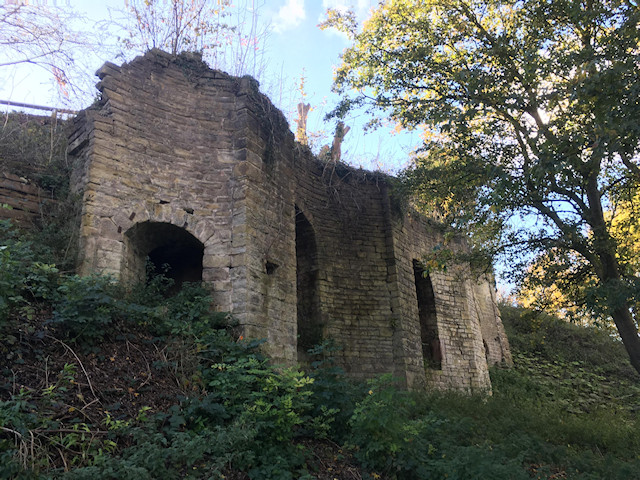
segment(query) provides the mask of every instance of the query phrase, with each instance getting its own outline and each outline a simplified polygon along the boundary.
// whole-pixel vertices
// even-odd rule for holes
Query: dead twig
[[[65,457],[62,451],[59,447],[55,447],[58,452],[61,458],[64,465],[64,470],[65,472],[69,471],[67,462]]]
[[[152,375],[152,374],[149,363],[145,355],[144,354],[136,345],[132,344],[127,340],[126,339],[127,347],[128,349],[130,344],[134,349],[138,351],[144,360],[146,365],[147,371],[147,376],[146,380],[137,388],[140,388],[147,384],[151,381]]]
[[[88,419],[92,419],[82,412],[91,405],[99,401],[97,400],[99,399],[95,399],[90,402],[85,404],[79,411]]]
[[[34,432],[30,430],[29,432],[31,440],[30,445],[30,449],[32,465],[32,470],[35,466],[35,437]],[[25,459],[25,467],[26,465],[26,457]]]
[[[56,342],[61,344],[73,355],[78,362],[87,380],[89,388],[96,401],[101,404],[98,397],[93,388],[89,375],[80,359],[73,349],[67,345],[67,344],[56,338],[51,336],[47,336]]]
[[[81,430],[69,428],[60,428],[58,429],[49,429],[35,430],[35,433],[39,435],[51,434],[60,433],[71,433],[93,435],[91,436],[100,435],[106,435],[110,433],[108,431],[96,430]]]

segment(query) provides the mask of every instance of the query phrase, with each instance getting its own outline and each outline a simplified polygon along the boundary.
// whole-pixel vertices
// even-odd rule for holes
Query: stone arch
[[[213,223],[210,219],[200,217],[193,214],[193,209],[184,206],[176,205],[169,203],[160,203],[150,201],[137,205],[132,209],[124,208],[114,216],[114,222],[121,230],[126,232],[137,224],[149,221],[150,222],[169,223],[184,228],[201,241],[206,244],[209,238],[213,236],[215,230]]]
[[[438,323],[433,285],[430,277],[425,271],[423,266],[418,260],[414,259],[413,263],[420,328],[422,351],[424,361],[426,368],[442,369],[442,362],[443,358],[438,329]]]
[[[313,227],[306,216],[296,205],[295,210],[296,276],[297,308],[297,342],[298,360],[304,363],[307,359],[307,350],[323,340],[323,326],[321,320],[319,292],[319,276],[318,255],[316,237]]]
[[[304,198],[297,197],[294,202],[296,217],[297,219],[298,212],[304,212],[303,215],[312,226],[316,223],[312,210],[308,208],[307,203]]]
[[[144,281],[146,274],[146,263],[147,257],[158,271],[162,271],[167,276],[175,281],[174,289],[179,289],[184,282],[197,282],[202,281],[203,266],[204,244],[193,235],[185,228],[166,222],[143,221],[135,224],[127,230],[124,236],[125,240],[125,250],[122,268],[122,276],[125,281],[132,283]]]

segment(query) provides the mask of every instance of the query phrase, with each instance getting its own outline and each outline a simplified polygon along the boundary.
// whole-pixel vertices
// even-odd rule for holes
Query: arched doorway
[[[148,221],[136,224],[126,232],[126,250],[124,272],[130,281],[143,281],[146,277],[147,258],[154,268],[155,272],[163,274],[175,282],[170,292],[178,291],[184,282],[202,282],[204,245],[185,229],[169,223]]]
[[[419,316],[421,340],[424,363],[427,368],[442,369],[442,353],[438,331],[435,298],[433,287],[430,277],[425,271],[419,261],[414,259],[413,266],[415,281]]]
[[[296,256],[297,320],[297,328],[298,338],[297,342],[298,360],[302,363],[307,362],[307,351],[315,345],[321,343],[323,335],[320,312],[320,306],[318,290],[318,257],[315,233],[310,222],[296,205],[295,212]]]

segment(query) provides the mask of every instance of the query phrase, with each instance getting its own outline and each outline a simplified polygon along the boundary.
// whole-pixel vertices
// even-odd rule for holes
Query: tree
[[[546,311],[551,314],[583,326],[593,325],[610,331],[612,323],[605,312],[595,312],[594,306],[590,301],[590,294],[597,286],[596,280],[593,276],[588,274],[591,270],[578,256],[569,251],[551,250],[536,257],[526,270],[526,274],[518,288],[516,298],[519,304],[526,308]]]
[[[89,35],[88,31],[74,27],[86,25],[86,20],[81,18],[71,10],[38,3],[33,5],[20,1],[18,2],[4,2],[0,7],[0,68],[4,74],[11,67],[32,65],[45,69],[55,81],[61,94],[65,97],[69,97],[71,93],[77,94],[86,89],[89,77],[84,68],[83,57],[87,56],[87,51],[97,51],[99,39],[96,33]],[[91,90],[94,83],[91,79]]]
[[[245,0],[234,2],[228,9],[230,26],[221,48],[216,53],[210,62],[213,67],[224,70],[233,75],[237,76],[250,75],[262,82],[268,65],[267,48],[271,27],[269,23],[261,20],[260,13],[266,4],[266,0]]]
[[[551,250],[537,257],[528,268],[525,276],[518,289],[517,300],[525,307],[545,310],[576,323],[584,325],[596,325],[601,328],[610,329],[613,325],[606,313],[593,308],[592,294],[597,290],[597,281],[588,265],[580,258],[571,252]],[[640,192],[623,191],[614,197],[614,201],[606,212],[607,221],[610,221],[610,232],[618,244],[617,259],[624,266],[628,276],[640,274],[640,216],[638,210],[640,203]],[[634,312],[640,311],[640,301],[634,297],[630,302]],[[559,259],[561,255],[570,255],[570,258]],[[565,268],[568,263],[571,267]]]
[[[591,307],[602,307],[613,320],[635,369],[640,372],[640,340],[637,320],[632,309],[634,295],[640,291],[640,279],[625,257],[622,238],[613,232],[610,213],[623,192],[636,191],[640,183],[640,46],[639,9],[636,0],[387,0],[375,11],[360,32],[353,28],[352,17],[335,13],[325,26],[335,26],[352,35],[353,45],[345,51],[336,79],[336,89],[345,96],[334,112],[338,116],[363,105],[371,114],[383,112],[405,127],[424,129],[424,146],[404,175],[416,196],[416,202],[437,212],[446,223],[469,232],[473,247],[492,256],[502,253],[516,270],[536,255],[555,251],[556,273],[570,272],[577,260],[581,277],[595,279],[589,295]]]
[[[126,47],[137,51],[141,50],[145,51],[155,48],[161,49],[175,55],[185,51],[198,51],[204,54],[218,48],[227,27],[222,20],[226,14],[225,10],[229,4],[230,0],[126,0],[125,7],[130,15],[127,27],[128,35],[123,41]]]
[[[125,4],[125,18],[118,23],[127,33],[122,41],[125,48],[135,54],[157,48],[175,55],[184,52],[199,52],[212,67],[223,69],[236,76],[248,74],[258,77],[263,73],[266,66],[264,44],[268,36],[268,24],[259,22],[259,11],[265,3],[259,0],[245,0],[232,6],[231,0],[127,0]]]

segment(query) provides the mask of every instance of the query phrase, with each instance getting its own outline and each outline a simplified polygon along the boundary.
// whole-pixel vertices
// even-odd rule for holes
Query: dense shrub
[[[229,316],[212,311],[210,294],[202,285],[188,284],[174,296],[166,296],[172,282],[158,275],[142,285],[125,289],[106,277],[64,275],[44,261],[33,242],[0,224],[6,233],[0,254],[0,300],[3,376],[0,386],[0,478],[218,478],[243,472],[252,480],[310,478],[308,441],[332,440],[341,446],[340,455],[352,455],[360,464],[363,479],[519,479],[523,478],[640,479],[639,392],[638,380],[630,375],[617,341],[590,329],[581,329],[538,314],[516,309],[502,312],[514,355],[513,369],[492,369],[493,396],[479,398],[457,393],[401,391],[388,375],[365,384],[347,381],[332,359],[338,347],[328,341],[309,352],[313,362],[306,371],[274,366],[260,353],[261,340],[243,340]],[[121,398],[128,398],[128,411],[118,402],[96,406],[103,395],[90,389],[90,364],[102,369],[112,366],[111,375],[122,375],[136,387],[122,388]],[[146,382],[163,374],[179,393],[169,399],[157,394],[156,409],[139,402]],[[47,341],[74,360],[51,370],[53,350],[47,350]],[[147,346],[135,371],[126,370],[130,354]],[[44,370],[45,382],[27,383],[37,369]]]
[[[12,309],[21,309],[27,316],[33,309],[33,304],[42,301],[50,301],[54,299],[58,278],[58,270],[54,265],[43,262],[42,259],[48,256],[48,250],[36,245],[25,235],[16,230],[8,220],[0,220],[0,284],[0,328]]]

